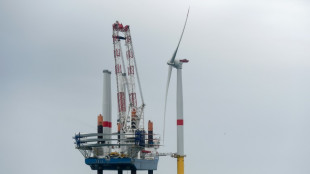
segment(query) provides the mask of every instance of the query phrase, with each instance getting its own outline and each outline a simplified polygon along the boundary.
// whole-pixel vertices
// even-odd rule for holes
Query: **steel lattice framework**
[[[143,117],[144,102],[137,68],[136,63],[135,57],[129,25],[124,26],[117,21],[113,25],[113,42],[114,48],[115,70],[117,86],[118,111],[118,120],[120,125],[120,129],[121,129],[123,133],[127,132],[128,128],[135,129],[139,128],[140,121]],[[135,86],[135,77],[137,77],[142,104],[139,108],[137,102],[137,98]],[[126,53],[126,57],[127,61],[125,66],[125,63],[121,46],[121,40],[125,40]],[[125,95],[127,89],[129,105],[128,114],[126,112],[126,97]],[[127,126],[127,120],[131,122],[131,126]],[[120,36],[121,33],[124,36]],[[125,67],[127,67],[127,71],[126,71]]]

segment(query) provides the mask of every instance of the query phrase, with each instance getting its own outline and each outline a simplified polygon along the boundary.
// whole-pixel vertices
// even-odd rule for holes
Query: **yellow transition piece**
[[[177,174],[184,174],[184,156],[178,156],[177,159]]]

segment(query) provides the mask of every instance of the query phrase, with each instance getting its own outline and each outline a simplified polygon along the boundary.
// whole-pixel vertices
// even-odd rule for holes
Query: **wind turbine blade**
[[[168,70],[168,75],[166,89],[165,101],[164,114],[164,120],[163,135],[163,143],[164,145],[165,137],[165,126],[166,112],[167,100],[169,85],[172,71],[172,67],[173,66],[169,65]]]
[[[186,19],[183,29],[181,36],[176,49],[172,56],[171,60],[170,61],[171,64],[173,64],[178,50],[180,43],[182,39],[183,34],[186,26],[187,21],[190,8],[188,10]]]

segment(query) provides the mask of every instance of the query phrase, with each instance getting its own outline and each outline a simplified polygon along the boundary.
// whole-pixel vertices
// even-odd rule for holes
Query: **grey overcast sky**
[[[101,112],[102,96],[102,69],[114,70],[112,36],[112,25],[116,20],[130,25],[146,106],[145,117],[154,121],[155,131],[162,134],[165,85],[167,76],[167,61],[171,56],[177,44],[184,22],[188,6],[191,7],[187,27],[177,57],[191,60],[183,66],[185,133],[185,173],[233,174],[310,174],[310,168],[310,34],[310,2],[298,0],[255,0],[161,1],[144,1],[140,0],[120,1],[88,0],[55,0],[51,1],[33,0],[0,0],[0,138],[0,173],[49,174],[95,174],[84,162],[83,157],[74,147],[72,136],[77,132],[96,132],[96,116]],[[173,71],[168,100],[167,122],[165,146],[159,152],[176,152],[176,113],[175,105],[176,73]],[[176,173],[176,159],[169,157],[162,157],[159,162],[157,173]],[[112,73],[113,105],[113,128],[115,131],[116,111],[116,88],[115,75]]]

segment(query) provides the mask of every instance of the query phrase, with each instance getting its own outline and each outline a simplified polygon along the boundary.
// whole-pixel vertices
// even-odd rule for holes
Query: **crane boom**
[[[141,87],[138,75],[137,70],[134,51],[133,49],[132,38],[130,33],[130,29],[128,25],[124,26],[117,21],[113,25],[113,41],[114,47],[115,69],[117,85],[117,92],[119,113],[119,117],[120,129],[126,132],[128,128],[135,129],[139,128],[140,121],[143,116],[144,102],[143,100]],[[142,104],[139,108],[137,102],[137,97],[135,87],[135,76],[136,76],[139,84],[140,94],[142,100]],[[125,68],[125,63],[123,60],[121,45],[120,40],[125,40],[127,64],[127,75]],[[127,88],[128,94],[129,104],[128,115],[126,115],[126,107],[125,88]],[[131,119],[128,121],[131,122],[131,127],[126,125],[127,118],[130,116]],[[124,36],[119,35],[121,32]]]
[[[115,70],[117,86],[117,91],[118,111],[118,122],[120,123],[121,127],[123,127],[125,123],[126,111],[126,105],[125,86],[125,82],[123,77],[122,68],[122,60],[121,56],[122,56],[121,50],[120,39],[122,39],[118,36],[119,34],[119,30],[120,26],[118,23],[114,23],[116,24],[113,24],[113,38],[114,52],[115,66]]]
[[[135,76],[134,78],[135,71],[135,67],[134,63],[135,55],[133,54],[133,50],[131,38],[130,31],[129,27],[127,28],[125,28],[125,33],[126,43],[125,41],[126,49],[127,64],[128,78],[128,84],[129,96],[129,100],[131,107],[136,108],[137,106],[137,102],[135,88]]]

